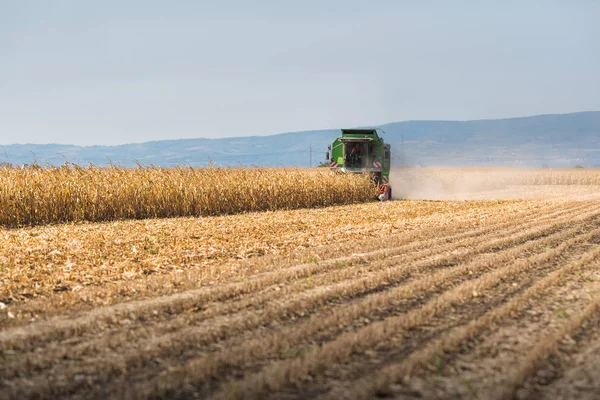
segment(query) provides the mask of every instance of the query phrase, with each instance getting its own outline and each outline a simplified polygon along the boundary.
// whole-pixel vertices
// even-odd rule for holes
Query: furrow
[[[161,336],[157,330],[145,331],[143,336],[129,336],[126,331],[119,337],[120,341],[87,341],[80,345],[65,347],[55,346],[41,359],[38,351],[31,357],[25,355],[18,358],[20,365],[39,370],[52,366],[55,360],[79,359],[86,355],[95,354],[98,348],[108,347],[115,355],[110,357],[114,362],[103,366],[109,369],[124,369],[131,370],[157,357],[165,357],[177,348],[180,353],[184,349],[199,348],[218,340],[222,340],[258,327],[287,319],[299,312],[304,314],[324,304],[332,297],[356,296],[376,289],[382,285],[386,288],[395,282],[400,281],[411,275],[424,273],[434,270],[435,274],[431,277],[426,277],[396,289],[398,296],[391,296],[386,292],[370,296],[370,305],[364,312],[369,313],[372,309],[383,306],[384,299],[404,296],[446,284],[450,281],[474,274],[499,262],[498,257],[502,255],[503,262],[534,248],[539,244],[531,239],[551,233],[565,224],[555,223],[543,225],[538,230],[522,232],[521,235],[488,242],[474,250],[473,258],[479,253],[492,250],[498,251],[518,244],[504,255],[500,253],[494,258],[485,257],[484,264],[478,260],[449,270],[435,270],[436,267],[461,262],[469,259],[468,254],[452,255],[414,265],[403,265],[349,282],[342,282],[331,286],[319,287],[304,293],[297,294],[284,302],[267,304],[258,314],[253,311],[244,311],[232,317],[215,318],[208,320],[201,326],[187,327],[187,324],[169,328],[161,327],[162,331],[168,330],[170,333]],[[141,353],[134,349],[127,351],[120,350],[119,345],[134,340],[145,350]],[[18,365],[10,364],[0,368],[0,372],[7,375],[19,373]],[[556,242],[578,231],[574,229],[553,234]],[[145,337],[152,337],[149,341],[140,341]]]
[[[156,299],[126,303],[95,309],[77,318],[60,317],[21,327],[10,328],[0,333],[0,349],[14,348],[23,350],[36,347],[38,343],[47,340],[60,340],[73,336],[80,335],[90,330],[97,331],[104,329],[114,321],[127,318],[151,317],[155,313],[178,313],[196,304],[226,300],[262,290],[275,284],[289,282],[337,269],[340,263],[348,265],[361,265],[373,260],[393,257],[422,248],[425,254],[430,254],[427,249],[438,243],[445,243],[461,239],[479,236],[493,231],[499,227],[493,226],[443,238],[434,238],[432,242],[417,242],[389,249],[379,249],[368,253],[326,260],[318,265],[311,263],[298,265],[284,270],[259,275],[246,281],[208,288],[202,288]],[[532,227],[539,222],[578,212],[591,207],[587,204],[550,214],[530,223]],[[501,226],[508,226],[522,220],[522,215],[517,220],[502,223]]]
[[[450,290],[429,301],[423,306],[399,316],[390,317],[382,321],[375,322],[355,331],[341,334],[333,340],[309,351],[305,356],[298,359],[275,361],[257,373],[249,375],[245,378],[227,385],[217,394],[217,398],[228,398],[234,395],[246,398],[259,398],[267,393],[279,390],[288,383],[307,374],[319,372],[331,365],[341,362],[352,354],[373,346],[392,335],[397,335],[400,331],[421,325],[447,311],[453,306],[458,305],[471,298],[473,292],[481,292],[498,284],[499,280],[521,272],[529,268],[538,267],[560,256],[579,243],[585,242],[600,235],[600,229],[565,241],[558,246],[544,253],[533,256],[526,260],[519,260],[508,266],[494,270],[476,279],[464,282]],[[188,382],[199,373],[194,368],[185,369],[182,382]],[[170,373],[168,383],[160,382],[157,386],[150,385],[146,386],[157,391],[167,383],[170,387],[178,375]],[[232,387],[236,389],[232,394]]]
[[[180,368],[175,367],[169,375],[168,379],[158,379],[152,384],[145,383],[134,390],[131,395],[143,393],[146,389],[151,392],[145,392],[148,397],[154,390],[168,391],[187,381],[188,377],[193,376],[195,381],[201,381],[212,376],[220,376],[222,367],[241,365],[252,360],[269,357],[297,343],[301,343],[309,337],[328,327],[345,326],[361,315],[365,315],[379,307],[378,302],[386,298],[382,294],[377,300],[367,301],[368,305],[355,304],[335,310],[335,314],[327,317],[315,317],[305,324],[289,327],[281,331],[268,334],[262,333],[254,340],[246,340],[234,347],[224,342],[223,347],[227,350],[203,360],[195,360]],[[592,236],[588,234],[564,242],[549,252],[516,263],[499,271],[493,271],[473,281],[464,282],[450,291],[432,300],[422,307],[414,309],[404,315],[375,323],[372,327],[361,329],[359,336],[373,340],[378,337],[378,331],[383,327],[385,331],[399,329],[404,326],[415,326],[458,302],[461,296],[471,294],[475,285],[493,285],[500,278],[562,254],[572,246]],[[306,356],[318,360],[322,355],[325,365],[337,354],[343,354],[350,346],[359,346],[361,343],[348,343],[353,334],[343,334],[333,342],[325,344],[323,348],[332,354],[317,349]],[[262,379],[280,375],[284,370],[286,375],[295,368],[298,360],[280,362],[262,372]],[[562,237],[544,238],[539,244],[550,243],[554,240],[560,241],[572,235],[574,231],[568,230]],[[499,256],[490,256],[488,266],[492,266],[499,260]],[[400,288],[392,294],[406,297],[407,293]],[[394,302],[390,297],[383,306]],[[125,389],[121,387],[116,392]],[[514,253],[507,257],[512,258]],[[363,345],[368,346],[368,341]]]
[[[505,381],[501,387],[497,387],[492,392],[496,394],[491,398],[504,399],[513,399],[518,389],[522,387],[526,380],[532,376],[537,369],[541,366],[542,362],[558,351],[560,343],[567,337],[572,337],[578,334],[581,330],[583,324],[600,312],[600,296],[597,294],[590,302],[582,312],[570,319],[563,325],[559,331],[550,336],[541,338],[520,363],[516,372]]]
[[[108,281],[104,278],[75,292],[39,293],[41,297],[26,300],[22,298],[9,306],[16,318],[11,318],[0,312],[0,325],[5,328],[28,324],[41,318],[45,320],[70,313],[70,319],[76,318],[95,306],[104,307],[122,302],[147,299],[170,295],[193,289],[240,281],[247,278],[255,277],[259,274],[282,270],[312,260],[331,259],[332,253],[352,255],[359,246],[364,254],[385,247],[390,248],[474,229],[484,225],[504,222],[510,217],[520,216],[525,220],[539,212],[553,212],[560,209],[561,204],[554,202],[529,203],[523,202],[513,202],[508,214],[499,211],[495,204],[475,207],[479,212],[473,214],[462,204],[456,212],[454,222],[448,219],[448,211],[438,206],[418,206],[419,209],[427,209],[426,216],[439,215],[446,222],[438,224],[416,226],[414,222],[415,214],[411,214],[405,221],[410,221],[405,229],[399,229],[395,221],[403,221],[402,213],[411,207],[390,207],[389,219],[377,221],[377,226],[383,229],[383,222],[389,226],[390,232],[375,236],[358,232],[359,239],[349,240],[352,230],[342,232],[338,240],[329,234],[324,246],[310,246],[294,249],[287,247],[284,243],[279,254],[267,254],[241,259],[230,259],[235,256],[230,252],[227,256],[230,261],[207,258],[205,253],[190,254],[174,242],[168,241],[158,249],[161,255],[170,256],[168,260],[160,260],[150,270],[159,272],[131,280]],[[328,219],[330,210],[308,211],[322,223]],[[176,225],[160,221],[143,224],[148,227]],[[129,234],[137,235],[137,229],[144,229],[137,223],[130,223],[138,227],[129,226]],[[174,267],[173,263],[181,265],[183,273],[166,272]],[[220,275],[218,269],[221,262],[227,263],[226,273]],[[185,230],[174,231],[175,236],[185,240],[186,236]],[[86,260],[82,270],[98,270]],[[86,228],[75,228],[74,233],[85,235]],[[566,208],[578,203],[568,202],[561,205]],[[219,235],[225,233],[218,228],[215,233]],[[92,227],[96,232],[100,232],[97,227]],[[438,211],[430,213],[428,208]],[[366,232],[374,232],[369,227]],[[208,261],[208,269],[203,265]],[[386,237],[385,241],[381,240],[382,236]]]
[[[600,248],[597,247],[579,258],[552,272],[547,276],[536,282],[520,294],[513,297],[502,305],[496,308],[445,335],[431,342],[421,350],[413,353],[402,363],[382,368],[359,380],[347,391],[330,393],[326,398],[335,399],[345,398],[362,399],[372,398],[375,393],[384,391],[388,386],[410,376],[419,368],[424,366],[438,355],[450,353],[459,349],[462,343],[480,335],[489,329],[500,323],[514,312],[526,307],[529,302],[551,287],[564,284],[566,277],[600,258]],[[548,345],[541,343],[531,353],[530,364],[525,364],[519,374],[526,374],[531,364],[535,365],[543,346]],[[589,307],[598,307],[597,298]],[[518,385],[521,379],[517,376],[514,381]],[[513,388],[507,390],[512,393]]]

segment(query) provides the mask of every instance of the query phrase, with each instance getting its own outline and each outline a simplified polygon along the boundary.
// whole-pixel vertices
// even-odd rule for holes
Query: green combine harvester
[[[378,198],[382,201],[392,199],[392,189],[389,183],[390,165],[390,145],[385,143],[383,139],[377,135],[377,129],[341,129],[342,135],[335,140],[329,147],[326,157],[330,162],[330,169],[344,173],[351,173],[370,174],[375,182],[379,185],[380,191]]]

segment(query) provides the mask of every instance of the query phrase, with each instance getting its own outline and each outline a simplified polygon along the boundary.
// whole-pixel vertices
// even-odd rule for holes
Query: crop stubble
[[[554,298],[552,289],[564,285],[585,286],[576,275],[595,267],[598,259],[600,204],[593,202],[482,202],[478,203],[418,203],[421,211],[411,216],[407,203],[357,206],[376,212],[377,208],[399,213],[406,207],[404,223],[390,230],[398,221],[388,219],[386,223],[370,229],[377,217],[360,217],[352,234],[337,230],[336,239],[308,235],[323,246],[317,250],[284,247],[261,268],[261,258],[239,261],[237,272],[203,281],[200,289],[173,286],[156,297],[144,292],[132,301],[117,290],[103,306],[63,292],[39,292],[62,307],[52,313],[25,297],[7,307],[21,315],[0,331],[3,361],[0,365],[0,396],[9,398],[52,397],[184,398],[193,395],[221,397],[371,397],[378,394],[404,395],[416,390],[410,383],[431,375],[432,364],[439,375],[452,361],[466,343],[472,343],[495,326],[509,326],[517,321],[513,315],[529,308],[532,302],[547,302]],[[575,313],[548,336],[542,329],[535,338],[539,344],[519,358],[520,372],[507,378],[500,396],[510,397],[527,382],[565,334],[573,335],[597,310],[597,296],[592,296],[581,313]],[[479,386],[472,398],[498,391],[497,385]],[[304,224],[296,231],[318,232],[323,227],[316,222],[314,228]],[[168,253],[178,242],[173,238],[157,250]],[[115,282],[104,281],[89,290],[102,291]],[[350,219],[356,207],[340,208]],[[429,230],[418,226],[435,221],[439,222]],[[38,230],[63,228],[28,228],[27,234]],[[85,233],[85,225],[70,227]],[[154,276],[169,282],[169,274]],[[32,315],[38,317],[31,323],[25,319]],[[386,240],[375,237],[385,232]],[[228,282],[237,275],[240,280]]]

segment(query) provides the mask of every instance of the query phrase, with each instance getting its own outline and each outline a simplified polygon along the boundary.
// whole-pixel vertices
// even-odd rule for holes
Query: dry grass
[[[336,175],[327,170],[247,168],[145,168],[129,169],[114,167],[108,168],[88,167],[84,168],[67,164],[58,168],[24,167],[0,167],[0,225],[11,227],[80,221],[106,221],[122,219],[134,219],[216,215],[244,212],[317,207],[371,201],[377,197],[377,188],[365,177],[358,175]]]

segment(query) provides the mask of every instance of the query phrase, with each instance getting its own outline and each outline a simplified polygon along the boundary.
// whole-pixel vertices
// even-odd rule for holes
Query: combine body
[[[376,129],[341,129],[342,135],[335,140],[329,148],[331,153],[327,155],[330,160],[330,165],[331,169],[345,173],[353,173],[370,174],[378,185],[380,185],[380,191],[379,200],[386,200],[391,199],[391,187],[389,184],[390,162],[390,145],[385,143],[383,139],[378,135]]]

